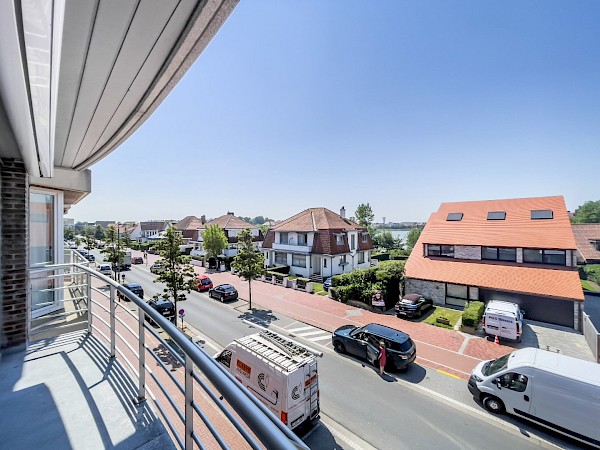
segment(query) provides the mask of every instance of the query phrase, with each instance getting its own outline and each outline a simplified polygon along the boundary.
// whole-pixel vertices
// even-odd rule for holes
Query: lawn
[[[314,282],[313,283],[313,292],[318,293],[321,291],[324,291],[323,285],[322,283]]]
[[[440,307],[435,307],[434,311],[425,318],[423,322],[436,326],[451,329],[453,329],[456,324],[462,315],[462,311],[458,310]],[[448,319],[450,323],[447,326],[446,324],[437,322],[437,317],[444,317]]]
[[[593,291],[599,291],[598,286],[591,282],[586,280],[580,280],[581,282],[581,284],[584,290]]]

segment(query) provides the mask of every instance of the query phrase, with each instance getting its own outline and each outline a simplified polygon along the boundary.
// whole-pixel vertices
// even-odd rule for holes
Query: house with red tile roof
[[[151,221],[141,222],[135,226],[135,227],[130,233],[131,239],[136,241],[145,242],[151,240],[155,240],[160,239],[160,236],[164,234],[169,227],[173,225],[174,221],[166,220],[155,220]]]
[[[182,236],[185,240],[198,241],[199,231],[203,226],[204,224],[201,219],[200,219],[195,216],[187,216],[181,220],[174,225],[176,229]]]
[[[254,244],[258,251],[264,239],[263,235],[259,228],[237,217],[233,213],[229,212],[227,214],[211,220],[201,225],[198,229],[198,235],[197,239],[194,243],[194,248],[190,254],[194,256],[204,256],[203,241],[202,234],[206,228],[212,225],[217,225],[223,230],[228,241],[228,247],[223,251],[223,255],[228,257],[237,255],[238,238],[238,234],[246,228],[250,229],[253,239]]]
[[[572,224],[572,227],[576,242],[578,251],[578,264],[600,264],[600,224],[593,223],[591,224]]]
[[[345,209],[341,208],[340,215],[322,206],[321,208],[310,208],[296,215],[278,223],[269,230],[262,245],[266,266],[271,267],[281,265],[290,265],[290,274],[305,277],[317,277],[324,278],[344,273],[348,273],[357,268],[366,268],[370,267],[373,245],[367,229],[345,218]]]
[[[444,203],[430,217],[405,266],[405,293],[419,293],[433,300],[435,304],[462,307],[468,300],[502,300],[517,303],[525,312],[526,318],[580,329],[584,298],[577,269],[577,248],[563,196],[533,198]]]

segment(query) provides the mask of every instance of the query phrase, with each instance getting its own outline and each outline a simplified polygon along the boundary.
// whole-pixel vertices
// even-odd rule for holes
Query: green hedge
[[[462,325],[474,327],[478,325],[482,318],[485,310],[485,303],[477,301],[473,301],[466,304],[462,316]]]
[[[600,284],[600,264],[590,264],[580,267],[579,271],[581,279],[595,282],[596,284]]]

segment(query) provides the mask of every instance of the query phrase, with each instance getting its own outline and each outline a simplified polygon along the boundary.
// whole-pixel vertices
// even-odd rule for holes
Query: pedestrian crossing
[[[305,340],[324,347],[331,347],[331,333],[300,322],[296,322],[283,328],[294,337],[300,337]]]

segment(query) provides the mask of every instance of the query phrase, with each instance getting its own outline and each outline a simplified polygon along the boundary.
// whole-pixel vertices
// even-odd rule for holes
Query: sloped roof
[[[223,229],[243,229],[247,228],[252,229],[256,229],[256,226],[249,223],[239,218],[232,214],[226,214],[210,221],[205,223],[201,228],[205,228],[211,225],[217,225]]]
[[[140,222],[141,228],[142,231],[156,230],[161,231],[166,229],[168,222],[160,221],[150,221],[148,222]]]
[[[540,198],[451,203],[442,204],[438,212],[433,214],[427,223],[405,266],[406,277],[411,278],[481,287],[506,291],[574,300],[584,300],[578,273],[574,268],[555,266],[535,266],[516,263],[500,263],[493,261],[450,259],[424,256],[423,244],[434,243],[456,245],[497,246],[566,249],[575,249],[575,243],[563,197],[545,197]],[[545,220],[530,220],[530,210],[548,210],[554,211],[554,218]],[[487,212],[506,211],[506,220],[487,220]],[[446,221],[448,213],[463,213],[462,221]]]
[[[324,207],[318,208],[309,208],[273,226],[271,230],[278,231],[296,231],[305,232],[323,230],[359,230],[364,231],[367,229],[347,219],[343,218],[338,214]]]
[[[447,203],[442,203],[438,211],[432,214],[422,234],[423,243],[463,245],[518,247],[527,248],[568,249],[577,249],[563,196]],[[531,220],[531,210],[553,210],[553,219]],[[502,212],[506,212],[506,220],[487,220],[487,212]],[[446,221],[449,213],[463,213],[461,221]]]
[[[195,216],[187,216],[175,224],[175,228],[180,231],[187,230],[195,230],[201,228],[203,224],[201,220]]]
[[[593,261],[600,260],[600,252],[590,241],[600,241],[600,224],[572,224],[572,227],[578,249],[582,257],[587,261]]]

